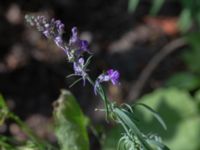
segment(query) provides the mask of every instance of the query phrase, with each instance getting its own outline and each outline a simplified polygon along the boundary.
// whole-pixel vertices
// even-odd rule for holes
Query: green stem
[[[106,120],[108,120],[109,112],[109,106],[108,105],[110,104],[109,100],[108,100],[104,90],[102,86],[100,84],[98,88],[97,87],[97,92],[100,96],[104,103],[104,105],[106,108]],[[94,81],[87,75],[87,77],[86,77],[90,84],[94,87],[95,85]]]

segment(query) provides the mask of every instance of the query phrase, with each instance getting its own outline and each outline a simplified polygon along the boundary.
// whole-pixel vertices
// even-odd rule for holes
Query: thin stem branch
[[[97,92],[100,96],[104,103],[104,105],[106,108],[106,119],[108,122],[109,112],[109,105],[108,107],[109,103],[109,100],[108,100],[104,90],[102,86],[100,84],[98,88],[97,87]],[[86,77],[90,84],[94,87],[95,85],[94,81],[87,75],[87,77]]]

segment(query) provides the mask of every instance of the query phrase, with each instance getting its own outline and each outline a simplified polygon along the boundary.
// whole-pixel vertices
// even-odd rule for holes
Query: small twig
[[[139,76],[139,78],[135,81],[137,82],[132,84],[135,85],[131,87],[128,97],[128,101],[130,102],[138,98],[140,95],[144,86],[148,79],[151,75],[152,73],[155,69],[160,63],[160,62],[170,54],[176,50],[177,50],[181,47],[185,46],[187,44],[184,38],[179,38],[172,41],[166,45],[151,59],[147,65],[143,70]]]

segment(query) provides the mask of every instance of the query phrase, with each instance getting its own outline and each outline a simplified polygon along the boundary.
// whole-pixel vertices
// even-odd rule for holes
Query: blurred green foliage
[[[198,26],[199,28],[200,26],[200,1],[198,0],[179,0],[182,6],[182,11],[180,15],[179,24],[179,28],[180,26],[181,31],[185,32],[188,31],[193,24]]]
[[[156,15],[158,13],[165,1],[166,0],[152,0],[152,5],[150,10],[150,14],[152,15]],[[141,0],[129,0],[128,3],[128,10],[130,13],[135,11],[140,1]]]
[[[198,0],[177,0],[180,4],[182,6],[182,10],[179,17],[179,21],[178,25],[180,30],[184,33],[188,31],[193,25],[198,27],[199,29],[200,25],[200,1]],[[151,5],[149,13],[151,15],[157,15],[160,10],[166,1],[167,0],[151,0]],[[129,0],[128,3],[128,10],[130,13],[135,11],[139,3],[139,0]]]
[[[190,47],[182,54],[182,58],[190,71],[194,73],[200,74],[200,49],[199,51],[200,45],[200,32],[195,32],[197,33],[191,33],[186,36],[186,39]]]
[[[153,117],[148,111],[144,111],[140,109],[136,109],[136,116],[138,116],[138,124],[144,133],[148,133],[148,131],[152,131],[151,134],[156,133],[161,136],[163,141],[168,145],[170,149],[175,150],[198,150],[200,147],[199,138],[200,140],[200,116],[196,98],[189,95],[187,91],[174,88],[168,88],[166,89],[161,89],[157,90],[152,93],[145,96],[140,99],[140,102],[144,103],[151,107],[158,112],[165,121],[167,125],[168,129],[167,131],[162,130],[159,124],[155,121]],[[120,136],[121,130],[118,126],[109,132],[105,141],[104,142],[104,146],[103,150],[113,150],[117,142],[117,138]],[[199,98],[199,91],[197,94]]]
[[[176,73],[167,80],[169,81],[166,81],[166,85],[169,86],[173,86],[184,89],[189,91],[193,91],[198,89],[199,88],[200,88],[200,49],[199,51],[200,45],[200,33],[198,32],[194,33],[191,33],[186,35],[185,38],[188,44],[189,45],[187,49],[184,50],[181,54],[181,58],[185,64],[187,68],[186,69],[184,72],[180,72]]]
[[[47,142],[43,141],[35,135],[33,133],[26,125],[25,123],[21,121],[18,117],[11,112],[9,110],[2,96],[0,96],[0,118],[1,124],[3,124],[6,118],[11,119],[17,123],[21,129],[28,137],[27,141],[23,142],[22,143],[18,141],[13,137],[12,138],[5,136],[4,135],[0,136],[0,149],[3,150],[58,150],[56,149],[63,150],[89,150],[89,140],[87,131],[88,119],[89,118],[85,117],[80,108],[74,97],[69,91],[63,90],[60,96],[56,102],[54,104],[54,110],[55,130],[55,134],[57,137],[58,143],[60,147],[58,148],[54,147]]]
[[[0,95],[0,126],[3,124],[6,118],[8,113],[8,109],[7,105],[6,105],[2,95]]]
[[[68,91],[64,90],[63,89],[59,98],[54,104],[54,110],[55,126],[56,124],[55,131],[60,146],[60,150],[89,150],[89,141],[87,131],[88,118],[84,116],[81,110],[81,109],[73,95]]]
[[[165,1],[166,0],[153,0],[152,2],[152,6],[150,10],[150,14],[152,15],[156,15],[158,13]]]
[[[189,90],[187,91],[192,91],[196,89],[200,86],[200,78],[196,75],[190,72],[179,72],[181,73],[177,73],[175,74],[167,80],[166,85],[170,87],[176,87],[182,89]]]
[[[140,0],[129,0],[128,7],[128,11],[131,12],[135,11],[135,9],[136,9],[138,5]]]

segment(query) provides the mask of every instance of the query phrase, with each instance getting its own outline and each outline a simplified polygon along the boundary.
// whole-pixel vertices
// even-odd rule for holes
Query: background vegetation
[[[24,16],[26,13],[43,14],[60,19],[64,22],[66,31],[65,38],[68,40],[71,27],[75,25],[79,28],[81,37],[89,40],[91,49],[95,54],[93,62],[90,66],[90,70],[95,78],[102,71],[111,68],[118,69],[121,74],[121,84],[118,88],[111,85],[107,85],[108,96],[120,104],[126,102],[132,104],[137,101],[147,104],[156,110],[163,117],[168,127],[168,131],[163,131],[160,126],[146,110],[138,107],[136,111],[138,115],[138,124],[146,134],[150,131],[162,137],[162,140],[173,150],[199,150],[200,146],[199,141],[200,137],[200,94],[199,90],[200,86],[200,49],[200,2],[196,0],[97,0],[71,0],[43,1],[35,0],[25,1],[21,0],[17,1],[8,0],[0,2],[0,91],[2,95],[0,103],[0,128],[1,138],[0,147],[10,147],[5,143],[11,143],[18,146],[19,149],[34,149],[36,141],[35,134],[41,139],[46,140],[56,146],[65,147],[74,142],[74,137],[60,137],[62,131],[71,132],[75,135],[77,131],[76,128],[81,129],[81,142],[85,144],[84,148],[110,150],[114,150],[122,129],[113,125],[108,126],[105,121],[103,112],[94,111],[95,108],[101,108],[102,106],[97,97],[93,94],[91,86],[86,85],[83,89],[81,83],[74,86],[70,89],[78,101],[76,103],[73,97],[71,100],[74,110],[69,108],[67,114],[71,114],[78,113],[79,118],[74,119],[64,115],[64,119],[59,120],[63,114],[59,112],[61,104],[52,106],[53,101],[57,100],[62,88],[68,89],[68,86],[75,80],[65,78],[68,74],[72,73],[72,69],[66,62],[64,54],[50,41],[47,40],[35,30],[28,27],[24,21]],[[34,137],[28,130],[28,135],[24,134],[27,130],[16,117],[18,116],[30,126],[34,133]],[[63,120],[70,123],[69,127],[62,129]],[[72,131],[73,124],[78,122],[80,124]],[[58,125],[52,125],[57,120]],[[5,139],[5,135],[12,139]],[[2,101],[4,96],[6,104]],[[55,131],[53,126],[58,126]],[[89,137],[85,134],[89,131]],[[49,144],[38,143],[42,145],[47,145]],[[27,138],[32,140],[27,142]]]

